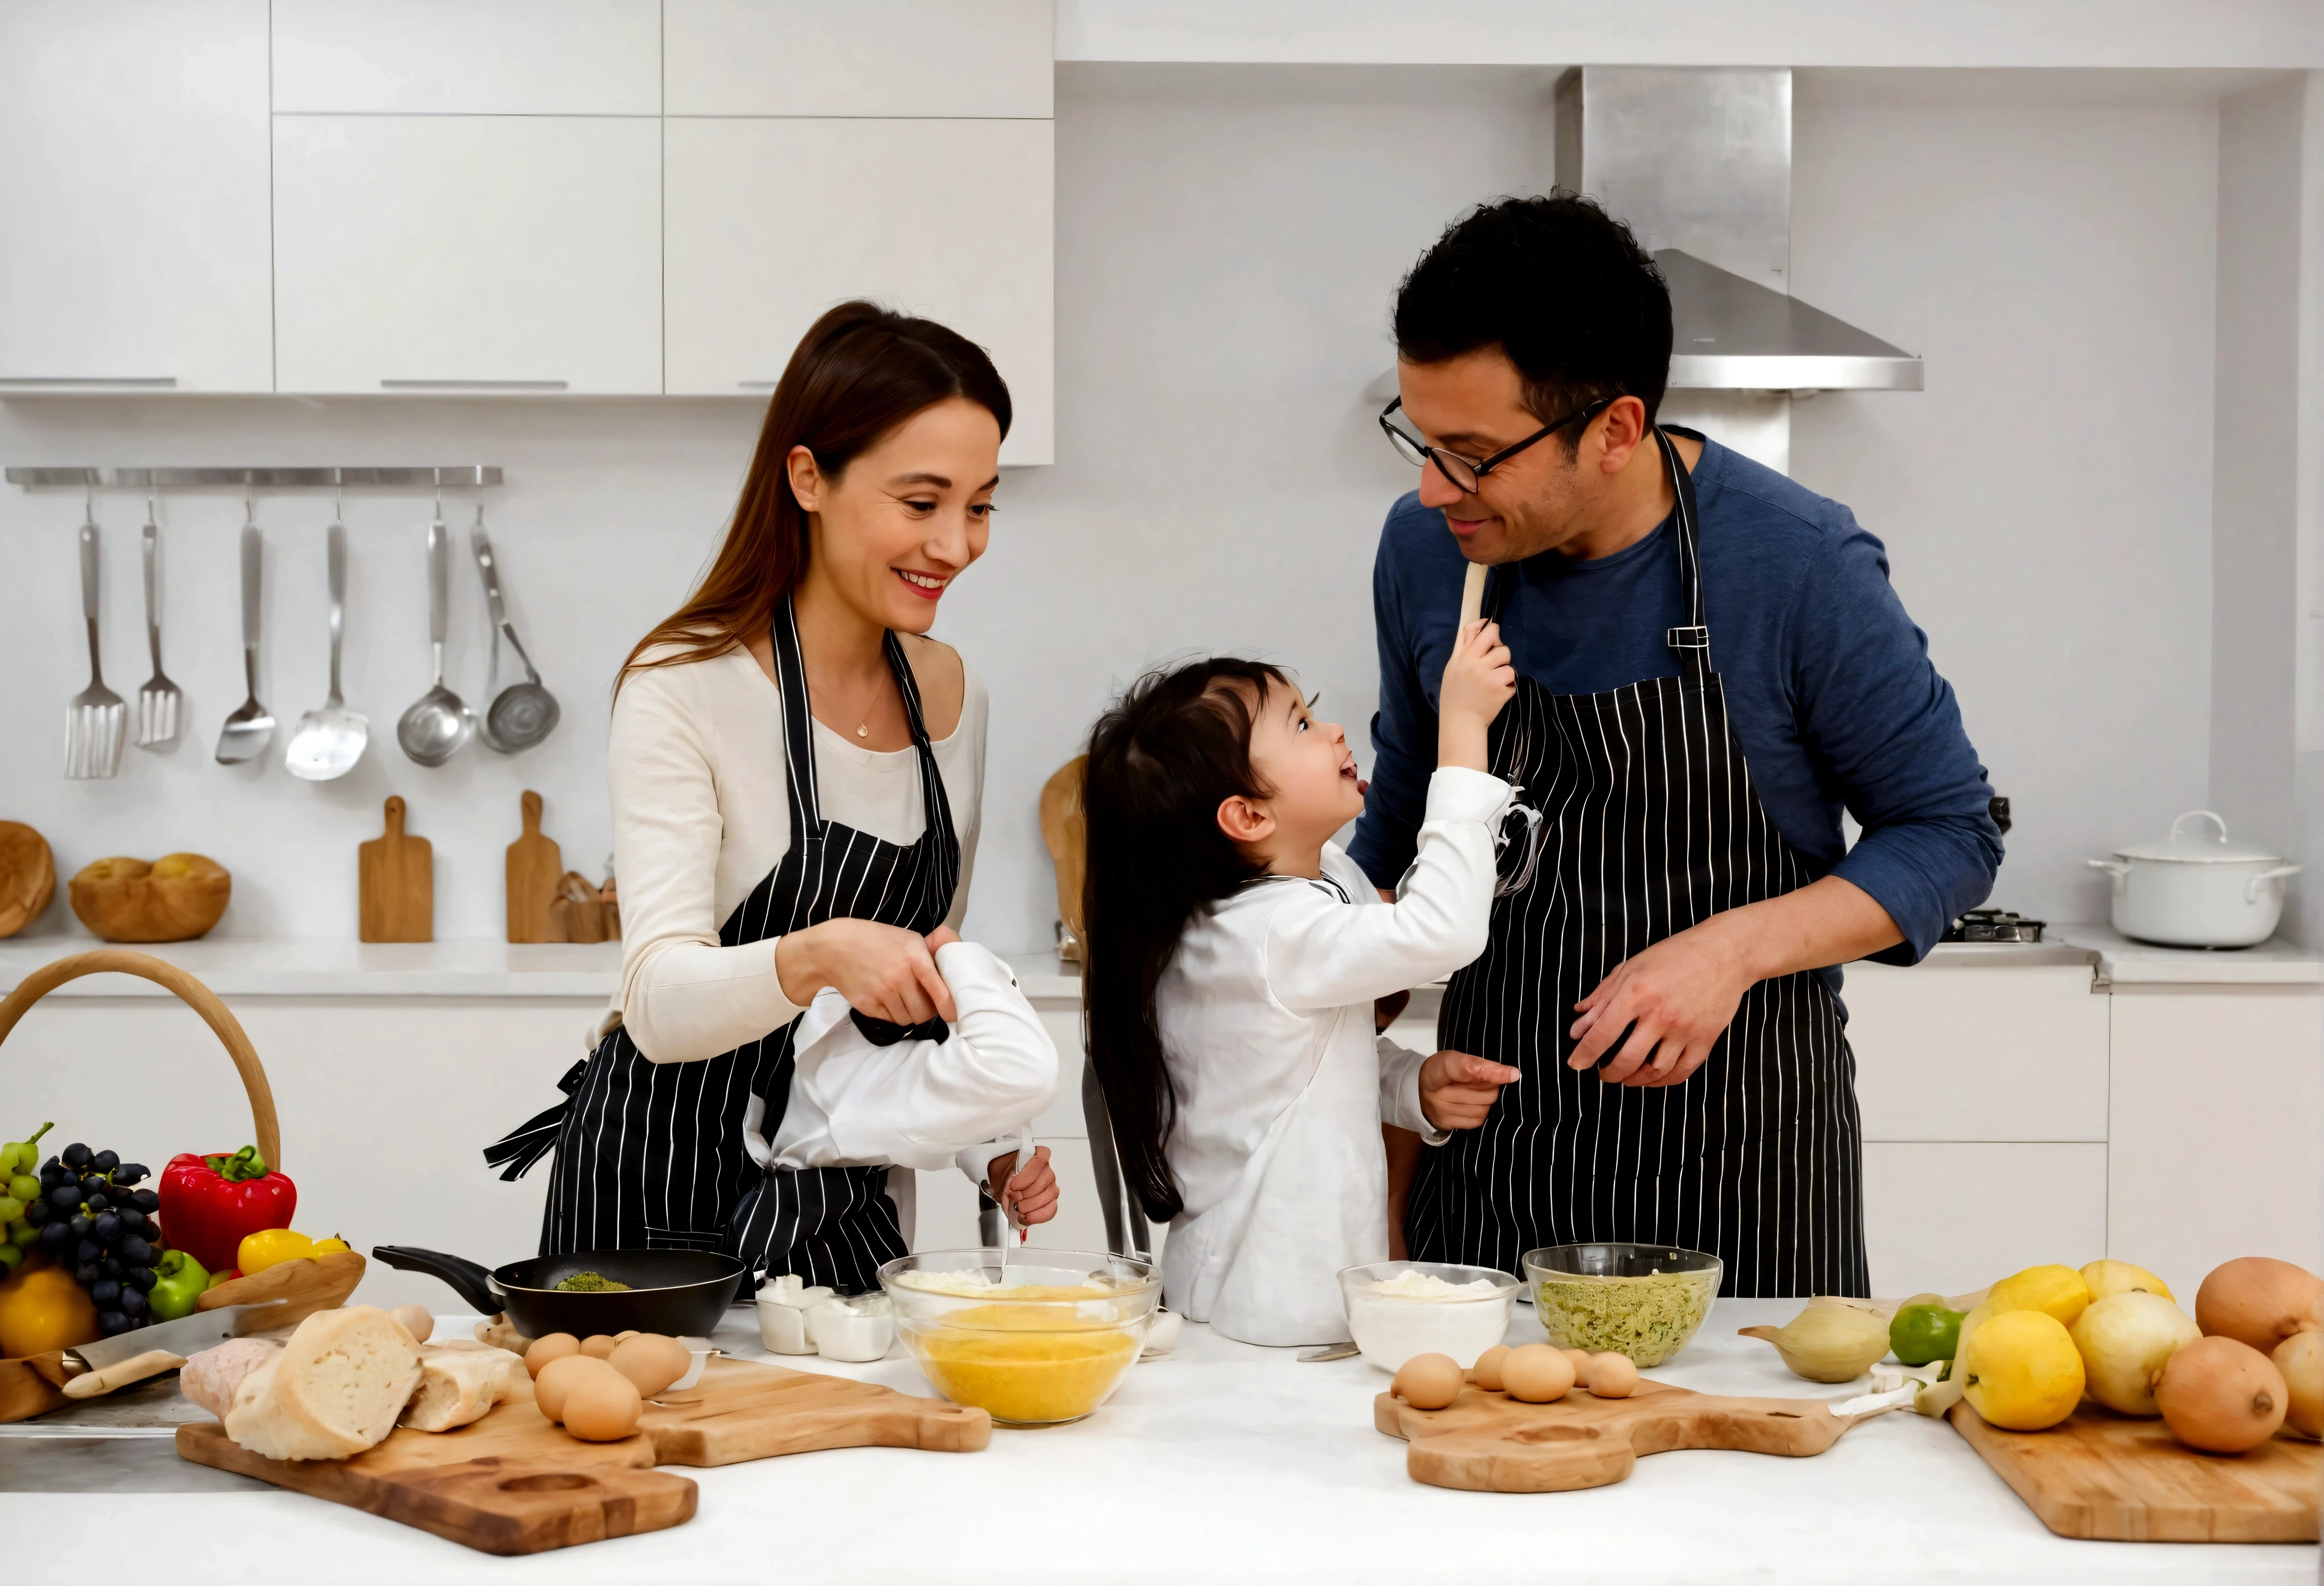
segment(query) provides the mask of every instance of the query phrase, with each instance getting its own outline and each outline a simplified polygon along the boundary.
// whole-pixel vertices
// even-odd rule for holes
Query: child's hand
[[[1417,1081],[1423,1114],[1440,1130],[1475,1129],[1485,1121],[1496,1102],[1500,1088],[1521,1078],[1520,1071],[1472,1055],[1441,1049],[1424,1061]]]
[[[1060,1195],[1047,1146],[1036,1146],[1031,1164],[1020,1172],[1016,1170],[1017,1153],[1012,1151],[991,1160],[988,1168],[988,1194],[1005,1210],[1013,1206],[1017,1225],[1028,1227],[1055,1218]]]
[[[1459,766],[1481,771],[1488,770],[1487,729],[1514,693],[1515,675],[1509,649],[1501,642],[1497,622],[1483,619],[1460,631],[1443,672],[1439,698],[1440,738],[1438,765]]]

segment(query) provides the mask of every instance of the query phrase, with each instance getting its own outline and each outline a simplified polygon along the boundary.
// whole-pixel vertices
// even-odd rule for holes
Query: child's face
[[[1342,726],[1313,717],[1298,691],[1281,684],[1270,684],[1254,723],[1250,752],[1253,768],[1275,794],[1263,803],[1275,819],[1278,844],[1296,848],[1319,844],[1363,811],[1363,785]]]

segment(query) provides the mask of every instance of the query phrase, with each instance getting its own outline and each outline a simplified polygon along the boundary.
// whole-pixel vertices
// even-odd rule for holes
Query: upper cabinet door
[[[1001,460],[1014,465],[1053,461],[1053,123],[1045,120],[673,119],[667,123],[667,373],[670,393],[726,395],[771,389],[803,332],[824,309],[849,297],[870,297],[941,321],[987,348],[1010,388],[1016,416]]]
[[[660,113],[659,0],[273,0],[273,108],[280,113],[365,113],[657,115]]]
[[[665,112],[671,115],[1049,117],[1053,115],[1054,7],[1051,0],[664,0]]]
[[[273,384],[269,265],[267,0],[8,0],[0,5],[0,392],[34,387],[145,386],[189,391],[265,392]]]
[[[280,390],[306,393],[479,389],[645,394],[661,390],[659,120],[535,116],[283,115],[275,121],[276,303]]]

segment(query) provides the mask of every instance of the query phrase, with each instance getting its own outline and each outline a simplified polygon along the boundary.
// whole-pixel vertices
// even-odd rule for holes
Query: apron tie
[[[487,1166],[506,1166],[500,1178],[512,1183],[521,1178],[556,1146],[574,1094],[579,1090],[588,1060],[576,1061],[556,1083],[567,1099],[536,1115],[483,1150]]]

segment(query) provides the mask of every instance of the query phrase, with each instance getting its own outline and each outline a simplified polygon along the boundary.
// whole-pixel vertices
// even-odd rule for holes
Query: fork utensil
[[[158,530],[155,496],[149,492],[147,519],[143,530],[143,565],[147,627],[153,672],[138,694],[138,723],[134,742],[142,747],[157,747],[174,741],[180,733],[182,695],[178,686],[166,676],[161,664],[158,590]]]
[[[97,526],[94,523],[92,497],[78,536],[83,606],[92,673],[90,685],[69,702],[65,776],[74,780],[115,777],[127,727],[125,702],[103,683],[99,650],[98,612],[99,546]]]

